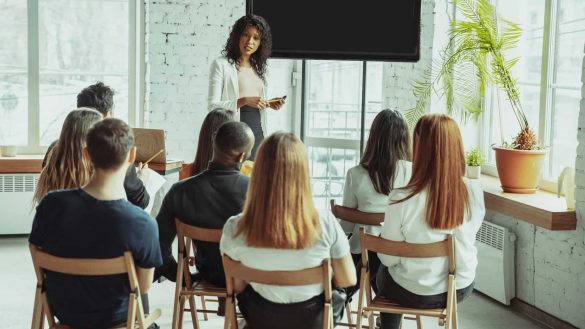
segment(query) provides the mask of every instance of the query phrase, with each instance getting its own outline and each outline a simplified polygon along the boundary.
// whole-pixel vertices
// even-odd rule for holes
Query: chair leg
[[[458,325],[457,306],[457,302],[456,298],[454,298],[452,310],[452,321],[451,319],[453,329],[457,329]]]
[[[41,288],[37,288],[36,290],[34,302],[33,315],[31,329],[42,329],[44,325],[44,315],[43,304],[41,296]]]
[[[182,329],[184,312],[186,296],[180,296],[179,303],[179,307],[180,311],[178,315],[178,325],[177,329]]]
[[[351,306],[348,301],[345,306],[345,310],[347,315],[347,319],[350,329],[353,325],[353,322],[351,310]]]
[[[197,313],[197,309],[194,296],[192,294],[189,298],[190,311],[194,329],[199,329],[198,317]]]
[[[208,315],[206,311],[207,311],[206,305],[205,296],[200,296],[202,308],[204,316],[204,320],[207,321],[208,319]]]

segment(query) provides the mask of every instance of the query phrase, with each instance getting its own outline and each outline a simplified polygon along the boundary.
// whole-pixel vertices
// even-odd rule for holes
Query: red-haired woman
[[[454,236],[456,248],[456,278],[457,300],[462,301],[472,293],[477,263],[477,251],[474,245],[476,233],[479,229],[485,214],[482,188],[478,181],[474,181],[464,178],[465,166],[462,140],[458,126],[449,116],[441,114],[430,114],[421,118],[415,128],[413,142],[413,173],[408,185],[404,188],[391,191],[381,236],[389,240],[421,244],[443,241],[449,233]],[[426,308],[445,307],[446,300],[448,263],[445,257],[425,259],[396,257],[379,254],[382,265],[377,274],[378,292],[405,307]],[[400,328],[401,315],[382,313],[382,329]]]

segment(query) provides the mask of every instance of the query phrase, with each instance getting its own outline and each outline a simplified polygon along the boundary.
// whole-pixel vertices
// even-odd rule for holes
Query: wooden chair
[[[353,208],[349,208],[341,205],[337,205],[335,200],[331,198],[330,203],[331,212],[334,216],[339,219],[358,224],[364,225],[379,226],[383,223],[384,219],[384,213],[371,213],[363,212]],[[338,324],[350,327],[354,327],[352,316],[352,314],[357,314],[357,311],[352,311],[349,303],[347,303],[345,307],[346,307],[346,311],[348,323],[342,323]]]
[[[125,252],[123,256],[109,259],[85,259],[63,258],[54,256],[42,251],[39,247],[30,243],[30,250],[35,271],[37,278],[37,283],[34,306],[33,310],[32,329],[42,329],[44,326],[45,317],[49,325],[49,329],[69,329],[71,327],[57,323],[53,315],[44,287],[46,270],[72,275],[85,276],[127,274],[129,279],[130,289],[127,321],[125,327],[115,327],[118,328],[130,328],[147,329],[161,314],[159,308],[153,312],[145,319],[144,312],[139,290],[138,280],[132,256],[130,252]]]
[[[363,228],[360,228],[360,238],[362,250],[362,262],[358,312],[357,327],[361,328],[362,316],[367,316],[370,329],[374,329],[373,312],[415,315],[417,318],[406,318],[416,320],[418,329],[422,328],[420,316],[438,317],[440,325],[444,325],[446,329],[452,328],[457,329],[457,309],[455,277],[455,249],[454,240],[450,234],[445,241],[426,244],[415,244],[404,242],[391,241],[365,233]],[[400,257],[420,258],[441,257],[448,257],[448,284],[446,308],[432,309],[421,309],[402,307],[387,298],[377,296],[372,300],[370,281],[365,279],[369,277],[368,260],[367,250],[374,252]],[[365,306],[364,305],[364,294],[366,295]]]
[[[289,286],[315,284],[323,284],[324,288],[324,300],[323,329],[333,329],[334,325],[333,320],[331,274],[330,259],[324,259],[321,265],[317,267],[295,271],[265,271],[250,268],[238,262],[233,260],[228,256],[224,254],[223,259],[223,263],[226,276],[227,289],[226,312],[225,316],[224,329],[237,329],[235,298],[235,279],[247,282],[251,282],[263,284]]]
[[[196,253],[196,246],[193,240],[219,243],[222,233],[222,229],[207,229],[193,226],[186,224],[178,219],[175,219],[178,241],[178,264],[176,282],[172,329],[182,328],[183,314],[186,311],[190,311],[194,328],[198,329],[199,325],[197,316],[197,312],[203,313],[205,321],[209,320],[207,314],[218,310],[207,310],[206,305],[206,301],[205,296],[226,297],[226,288],[216,286],[208,282],[202,280],[197,282],[192,282],[190,273],[189,266],[195,264],[195,258],[190,256],[192,249],[194,254]],[[199,296],[201,299],[202,310],[197,310],[194,296]],[[184,309],[185,302],[188,297],[190,308]],[[182,286],[183,278],[185,282],[185,287]]]
[[[192,167],[193,169],[193,163],[183,163],[181,167],[179,173],[179,180],[183,180],[188,178],[191,177]]]

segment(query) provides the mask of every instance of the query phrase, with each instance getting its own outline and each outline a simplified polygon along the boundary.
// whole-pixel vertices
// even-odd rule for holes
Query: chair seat
[[[376,296],[372,301],[372,303],[368,306],[364,307],[364,310],[375,311],[380,311],[392,313],[403,314],[408,314],[426,316],[439,317],[441,318],[446,316],[446,308],[423,309],[411,308],[399,306],[397,303],[387,298],[380,296]]]
[[[182,294],[197,295],[201,295],[221,297],[225,297],[227,293],[226,288],[218,286],[203,280],[194,282],[190,289],[186,290],[183,290]]]

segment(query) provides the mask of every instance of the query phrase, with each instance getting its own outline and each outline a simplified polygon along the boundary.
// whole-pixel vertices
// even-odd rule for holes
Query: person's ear
[[[91,162],[91,157],[88,151],[87,147],[83,147],[82,152],[83,156],[89,161]]]
[[[137,149],[134,145],[130,150],[128,154],[128,163],[133,164],[135,162],[136,156],[136,151]]]

